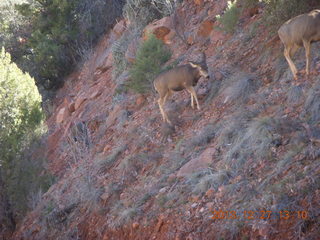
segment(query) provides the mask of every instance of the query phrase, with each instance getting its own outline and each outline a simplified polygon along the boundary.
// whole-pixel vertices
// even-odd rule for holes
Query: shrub
[[[228,3],[227,7],[222,16],[218,15],[216,17],[218,21],[222,25],[222,29],[227,32],[229,33],[233,33],[235,30],[236,24],[237,24],[240,12],[238,7],[236,6],[237,2],[238,1],[232,1],[234,2],[228,1]]]
[[[84,60],[86,60],[98,38],[107,30],[111,28],[117,18],[121,15],[125,0],[112,0],[108,1],[100,0],[79,0],[61,1],[57,0],[47,1],[30,0],[21,4],[6,6],[6,11],[19,20],[17,24],[5,15],[0,13],[0,30],[4,30],[0,36],[1,45],[8,47],[8,50],[14,54],[14,61],[24,70],[30,73],[36,80],[38,85],[42,85],[47,89],[54,89],[60,87],[63,83],[62,79]],[[17,39],[22,39],[24,43],[18,43]]]
[[[124,16],[133,24],[135,28],[141,29],[149,23],[156,19],[159,19],[165,16],[172,14],[175,7],[175,0],[155,0],[151,1],[147,0],[127,0],[123,10]]]
[[[0,144],[1,148],[0,155],[0,185],[3,185],[4,191],[0,193],[9,201],[11,208],[7,210],[14,213],[15,218],[19,218],[24,214],[28,207],[28,201],[35,193],[47,191],[52,181],[51,177],[45,173],[44,164],[44,158],[38,153],[36,157],[32,156],[32,149],[39,148],[41,137],[43,130],[42,123],[43,115],[41,109],[41,97],[35,85],[34,80],[29,75],[24,73],[12,62],[9,54],[5,52],[3,47],[0,54],[0,120],[1,124],[0,129]]]
[[[147,92],[151,88],[151,84],[154,78],[159,74],[161,70],[161,66],[170,59],[171,55],[171,51],[167,49],[161,40],[157,39],[154,35],[150,35],[146,41],[142,43],[140,47],[137,52],[136,60],[130,70],[131,80],[128,86],[135,91],[141,93]]]
[[[125,54],[127,50],[129,45],[133,39],[137,38],[138,34],[140,36],[141,31],[130,30],[132,31],[125,32],[118,40],[114,42],[112,46],[112,50],[113,62],[114,62],[112,75],[113,79],[115,79],[119,77],[127,68],[128,67],[128,63],[125,57]]]
[[[293,17],[303,13],[307,12],[312,9],[311,8],[310,4],[314,2],[315,1],[309,0],[304,1],[298,0],[263,0],[263,1],[266,5],[266,11],[265,15],[267,23],[273,28],[276,29],[282,24],[289,19]]]

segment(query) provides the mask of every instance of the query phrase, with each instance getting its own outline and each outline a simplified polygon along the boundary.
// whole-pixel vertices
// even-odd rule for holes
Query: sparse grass
[[[320,90],[319,86],[316,86],[308,91],[306,100],[304,105],[305,111],[305,117],[308,122],[314,124],[312,123],[317,123],[320,119]]]
[[[273,135],[272,134],[274,130],[275,120],[272,118],[266,117],[258,118],[251,122],[246,129],[244,134],[238,135],[237,139],[233,143],[233,145],[227,153],[226,152],[225,159],[226,163],[231,165],[232,169],[239,170],[246,164],[251,158],[253,162],[255,158],[263,159],[270,154],[270,145],[273,139]]]
[[[211,141],[215,136],[216,129],[215,125],[211,124],[208,124],[195,136],[187,143],[187,146],[193,149],[195,147],[199,146],[204,147],[211,142]]]
[[[100,160],[97,164],[98,168],[99,168],[99,172],[104,171],[110,167],[117,159],[118,157],[127,147],[125,144],[119,144],[121,145],[115,148],[114,149],[111,154],[104,159]]]
[[[187,159],[184,157],[179,153],[175,151],[173,151],[169,153],[169,161],[161,166],[159,170],[161,171],[163,175],[167,175],[172,173],[179,169],[181,167],[191,159]]]
[[[125,54],[127,50],[129,45],[132,41],[132,39],[136,39],[140,36],[141,32],[141,31],[137,29],[135,30],[129,30],[124,33],[118,40],[114,42],[112,46],[113,66],[113,70],[112,77],[114,80],[118,78],[123,71],[127,69],[129,63],[127,61],[125,57]]]
[[[254,78],[254,76],[244,73],[239,73],[232,75],[226,82],[227,85],[223,91],[226,96],[225,102],[230,102],[228,101],[239,103],[243,103],[247,101],[252,93],[253,93],[257,90],[259,86],[259,82]]]
[[[117,225],[120,226],[124,225],[125,224],[134,218],[138,213],[138,209],[134,208],[130,207],[132,208],[127,208],[121,211],[119,214],[117,221]]]
[[[287,103],[291,105],[298,104],[302,98],[303,97],[303,93],[302,89],[303,90],[301,86],[292,86],[287,93]]]
[[[230,172],[221,169],[219,171],[205,175],[200,178],[198,183],[193,187],[193,193],[196,194],[204,194],[208,189],[213,188],[217,191],[220,186],[227,184],[231,176]]]

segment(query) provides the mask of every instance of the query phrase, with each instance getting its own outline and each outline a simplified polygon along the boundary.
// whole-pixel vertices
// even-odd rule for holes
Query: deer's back
[[[296,44],[303,47],[303,39],[312,41],[316,41],[320,40],[320,10],[314,10],[309,13],[300,15],[289,20],[282,25],[279,30],[278,33],[281,40],[284,44]]]
[[[154,84],[157,91],[165,90],[169,89],[177,91],[184,89],[184,84],[192,85],[193,81],[195,77],[195,70],[189,65],[184,65],[172,69],[160,74],[154,81]]]

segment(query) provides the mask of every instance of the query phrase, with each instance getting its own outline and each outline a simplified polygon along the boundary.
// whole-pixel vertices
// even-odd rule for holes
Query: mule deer
[[[303,46],[305,48],[306,56],[306,74],[309,75],[310,63],[310,47],[312,42],[320,41],[320,10],[314,10],[309,13],[300,15],[293,18],[289,20],[282,25],[278,31],[278,34],[285,47],[284,51],[284,55],[294,76],[294,79],[297,79],[297,69],[293,62],[291,58],[292,58],[297,49]]]
[[[158,99],[158,103],[162,117],[164,122],[167,122],[172,125],[172,124],[163,108],[166,101],[172,94],[175,91],[180,91],[186,89],[191,95],[191,107],[194,108],[194,99],[197,105],[197,109],[200,110],[200,106],[198,100],[194,87],[197,83],[201,76],[209,78],[208,72],[208,68],[206,62],[206,58],[204,53],[202,53],[202,60],[200,63],[190,62],[185,65],[179,66],[168,71],[160,74],[154,81],[154,87],[161,97]]]

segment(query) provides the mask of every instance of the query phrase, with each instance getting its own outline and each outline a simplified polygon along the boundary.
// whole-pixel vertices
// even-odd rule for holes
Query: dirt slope
[[[12,239],[140,239],[317,239],[320,235],[319,223],[320,215],[320,164],[319,159],[320,121],[320,61],[319,44],[313,46],[313,71],[310,77],[301,76],[295,83],[283,55],[281,43],[261,25],[262,8],[253,16],[244,12],[234,35],[228,35],[217,30],[214,16],[222,13],[227,1],[185,1],[179,9],[180,25],[189,22],[185,32],[189,45],[185,44],[176,33],[168,43],[176,59],[183,56],[181,64],[189,60],[197,60],[201,50],[205,50],[211,80],[201,79],[197,89],[202,110],[191,110],[189,93],[183,92],[175,94],[165,107],[176,124],[173,134],[162,124],[155,93],[143,96],[129,92],[119,94],[116,90],[121,81],[127,81],[124,73],[117,79],[112,79],[112,69],[111,46],[126,30],[124,21],[117,24],[112,32],[102,38],[94,53],[81,70],[72,74],[55,99],[53,115],[47,120],[49,132],[46,148],[50,171],[58,177],[57,182],[45,193],[41,202],[19,225]],[[295,58],[299,70],[305,67],[304,52],[300,51]]]

